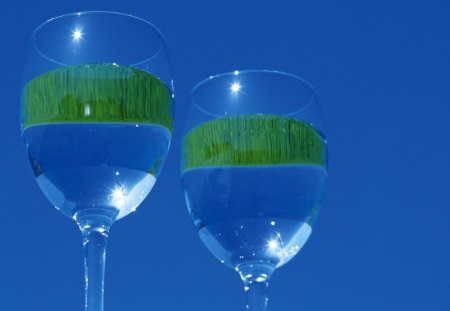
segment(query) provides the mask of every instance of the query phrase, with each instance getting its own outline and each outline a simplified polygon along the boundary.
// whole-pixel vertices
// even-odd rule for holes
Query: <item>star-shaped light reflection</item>
[[[79,41],[83,38],[83,34],[81,30],[77,28],[78,29],[75,29],[72,33],[73,40],[78,42]]]
[[[238,93],[241,88],[241,87],[240,83],[236,82],[235,82],[231,85],[231,89],[232,93]]]
[[[125,206],[126,201],[126,197],[125,190],[124,188],[120,186],[121,187],[116,187],[116,188],[112,190],[111,195],[112,203],[119,209]]]
[[[280,244],[279,244],[278,240],[274,239],[267,242],[269,243],[267,245],[270,251],[271,249],[271,251],[278,250],[280,248]]]

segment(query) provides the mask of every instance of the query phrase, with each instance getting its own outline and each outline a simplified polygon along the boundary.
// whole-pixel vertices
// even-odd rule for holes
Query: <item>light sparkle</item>
[[[241,88],[241,86],[239,82],[234,82],[231,86],[231,91],[234,93],[238,93]]]
[[[72,32],[72,34],[73,40],[78,42],[79,41],[83,38],[83,34],[81,30],[77,28]]]
[[[268,241],[267,247],[268,245],[269,250],[274,250],[279,249],[280,246],[278,241],[275,239]]]

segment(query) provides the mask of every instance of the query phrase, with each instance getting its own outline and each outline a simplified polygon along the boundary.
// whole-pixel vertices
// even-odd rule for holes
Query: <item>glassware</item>
[[[21,105],[21,131],[33,172],[41,189],[52,204],[65,215],[74,219],[80,227],[85,253],[85,311],[103,311],[103,292],[106,245],[109,228],[114,222],[134,211],[150,192],[160,172],[168,151],[173,127],[173,90],[168,55],[162,34],[154,25],[142,19],[126,14],[99,11],[74,13],[50,19],[38,27],[32,35],[29,54],[25,68]]]
[[[244,283],[247,310],[256,311],[267,310],[267,288],[270,277],[275,269],[285,264],[297,254],[309,237],[320,207],[327,174],[327,149],[320,122],[320,112],[313,89],[307,82],[295,76],[283,72],[257,70],[228,73],[211,77],[196,85],[192,91],[185,127],[182,154],[182,180],[188,209],[203,242],[216,258],[239,273]]]

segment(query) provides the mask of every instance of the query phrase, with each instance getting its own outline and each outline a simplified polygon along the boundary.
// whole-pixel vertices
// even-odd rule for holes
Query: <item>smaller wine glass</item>
[[[241,72],[237,71],[210,77],[196,85],[193,89],[186,119],[182,151],[182,180],[187,206],[202,241],[216,258],[239,273],[244,283],[247,310],[256,311],[266,310],[268,282],[275,269],[285,264],[297,254],[309,237],[320,207],[327,174],[327,148],[320,121],[320,113],[315,94],[310,84],[295,75],[274,71],[255,70]]]

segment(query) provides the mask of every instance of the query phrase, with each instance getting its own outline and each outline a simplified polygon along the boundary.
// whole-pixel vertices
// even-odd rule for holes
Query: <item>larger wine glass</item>
[[[239,273],[244,283],[247,310],[256,311],[266,310],[268,282],[275,269],[285,264],[297,254],[309,237],[320,207],[327,173],[327,149],[320,122],[320,115],[314,91],[308,83],[300,78],[286,73],[271,71],[237,71],[216,76],[212,76],[196,85],[192,91],[186,122],[182,151],[182,180],[188,209],[203,242],[216,258]]]
[[[49,200],[59,211],[75,220],[81,230],[85,254],[85,311],[103,311],[104,276],[106,245],[109,229],[114,222],[135,210],[152,189],[160,172],[170,144],[173,121],[172,84],[166,47],[162,34],[154,25],[142,19],[125,14],[110,12],[80,12],[50,19],[36,28],[31,39],[30,49],[25,69],[21,105],[21,131],[31,166],[39,186]]]

